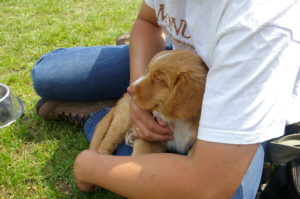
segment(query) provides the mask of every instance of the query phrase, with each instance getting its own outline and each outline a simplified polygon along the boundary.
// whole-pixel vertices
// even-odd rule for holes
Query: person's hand
[[[89,175],[84,174],[87,172],[94,172],[85,168],[85,163],[86,165],[87,160],[90,156],[90,154],[87,149],[86,151],[81,152],[76,158],[74,162],[73,170],[74,178],[76,184],[79,190],[86,192],[90,192],[95,191],[96,186],[90,183],[89,183],[85,180],[84,179],[85,177]],[[88,156],[86,155],[89,154]],[[95,153],[94,151],[93,153]]]
[[[86,182],[80,179],[75,176],[75,182],[79,190],[86,192],[91,192],[95,191],[96,188],[97,187],[92,184]]]
[[[173,131],[169,128],[168,128],[166,123],[160,120],[156,120],[151,114],[149,111],[147,111],[140,109],[133,101],[131,104],[131,119],[133,127],[133,137],[135,138],[142,139],[148,141],[165,141],[173,139]]]

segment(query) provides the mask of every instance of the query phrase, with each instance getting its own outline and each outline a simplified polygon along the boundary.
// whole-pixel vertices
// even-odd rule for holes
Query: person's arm
[[[143,2],[139,13],[136,21],[132,29],[130,40],[130,81],[131,83],[143,75],[148,64],[153,56],[157,53],[165,49],[165,42],[162,36],[162,31],[157,24],[156,16],[154,10],[148,6]],[[172,131],[168,128],[161,126],[157,123],[149,112],[141,109],[136,105],[132,102],[131,109],[131,119],[135,128],[140,130],[134,134],[135,137],[150,141],[163,141],[168,140],[172,138]]]
[[[136,20],[131,32],[130,39],[130,46],[129,44],[130,52],[130,81],[131,83],[143,75],[148,64],[153,56],[157,53],[165,49],[165,42],[162,36],[162,31],[157,24],[156,16],[155,12],[152,8],[148,7],[146,3],[143,2]]]
[[[258,144],[246,145],[235,145],[214,143],[198,140],[194,153],[191,157],[173,154],[152,154],[140,156],[135,156],[119,157],[106,155],[102,155],[90,150],[83,151],[75,160],[74,169],[74,173],[78,188],[84,191],[88,191],[94,184],[103,187],[128,198],[154,198],[158,199],[170,198],[175,199],[189,198],[222,199],[231,198],[240,184],[243,177],[258,147]]]

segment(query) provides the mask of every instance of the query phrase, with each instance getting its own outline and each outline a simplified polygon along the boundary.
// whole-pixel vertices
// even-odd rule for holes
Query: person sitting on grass
[[[117,156],[120,155],[130,155],[130,148],[123,145],[118,148],[114,155],[103,155],[91,150],[84,150],[76,158],[74,164],[74,175],[78,188],[83,191],[93,191],[95,186],[103,187],[128,198],[176,198],[203,199],[215,198],[254,199],[260,182],[264,158],[263,142],[283,135],[286,124],[300,121],[299,102],[300,56],[300,36],[299,32],[300,22],[300,2],[296,0],[283,1],[227,0],[216,1],[212,0],[144,0],[130,35],[129,45],[82,47],[59,49],[44,55],[36,64],[32,73],[35,90],[42,97],[37,106],[38,114],[46,119],[59,119],[76,121],[84,127],[87,138],[91,139],[95,126],[107,111],[102,109],[105,103],[100,100],[119,98],[126,91],[126,87],[145,73],[145,68],[150,60],[156,53],[166,49],[186,49],[194,51],[203,59],[209,69],[203,103],[195,151],[191,157],[170,153],[133,156]],[[141,109],[132,102],[131,109],[131,118],[133,125],[139,129],[134,137],[150,141],[164,141],[172,138],[172,131],[166,127],[160,126],[147,111]],[[167,39],[161,36],[164,31]]]

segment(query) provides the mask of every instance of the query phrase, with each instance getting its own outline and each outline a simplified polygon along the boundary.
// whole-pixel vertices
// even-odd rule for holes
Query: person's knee
[[[33,82],[37,84],[35,85],[39,85],[39,81],[44,80],[42,79],[47,79],[48,76],[52,65],[59,64],[59,62],[57,63],[56,59],[53,58],[53,55],[57,54],[59,55],[64,49],[65,48],[60,48],[55,50],[54,50],[45,54],[41,56],[35,64],[33,68],[31,73]]]
[[[31,72],[32,82],[33,82],[33,86],[37,94],[43,98],[47,98],[49,94],[49,88],[50,88],[57,83],[57,78],[58,72],[53,72],[53,66],[59,64],[58,60],[53,58],[53,55],[58,53],[61,49],[57,49],[41,56],[37,62],[35,64]]]
[[[39,89],[40,81],[41,79],[37,69],[36,66],[32,69],[31,75],[34,88],[37,92],[41,89]]]
[[[46,55],[48,54],[44,55],[36,62],[31,72],[31,74],[33,85],[35,90],[39,95],[42,92],[44,83],[49,77],[50,76],[46,74],[50,74],[46,71],[47,69],[47,67],[44,67],[43,64],[43,60]]]

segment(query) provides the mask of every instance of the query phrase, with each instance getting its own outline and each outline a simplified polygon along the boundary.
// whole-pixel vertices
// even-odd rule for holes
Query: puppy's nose
[[[127,89],[128,94],[132,96],[136,93],[135,92],[134,86],[130,85]]]

